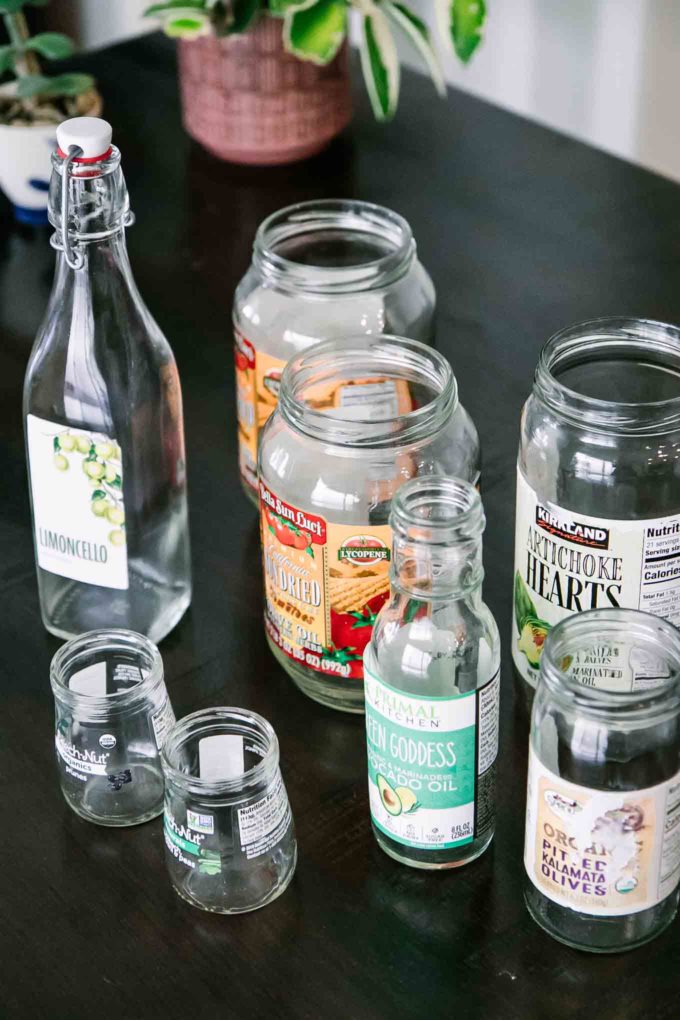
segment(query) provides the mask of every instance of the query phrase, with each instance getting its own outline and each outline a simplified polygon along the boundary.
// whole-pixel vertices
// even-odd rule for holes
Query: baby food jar
[[[647,611],[680,625],[680,329],[651,321],[618,318],[590,321],[566,329],[549,340],[541,353],[532,393],[523,410],[517,478],[513,639],[512,648],[515,669],[534,688],[544,641],[550,627],[571,613],[618,606]]]
[[[404,481],[423,474],[450,474],[477,484],[479,477],[479,444],[475,427],[458,400],[456,381],[446,358],[417,341],[390,336],[359,337],[321,342],[288,363],[284,370],[278,407],[263,433],[259,461],[266,634],[273,653],[298,686],[311,697],[331,707],[358,712],[364,711],[362,656],[379,610],[388,597],[392,536],[388,520],[393,495]]]
[[[173,886],[180,896],[200,909],[226,914],[250,911],[269,903],[286,889],[295,871],[297,847],[291,810],[279,765],[279,744],[271,725],[258,714],[244,709],[224,707],[199,711],[178,721],[163,746],[163,765],[166,781],[164,828],[167,866]]]
[[[655,937],[673,920],[678,906],[680,867],[680,634],[672,625],[652,615],[631,610],[611,609],[585,612],[565,619],[549,633],[541,659],[540,679],[534,702],[530,741],[525,850],[526,901],[533,918],[553,937],[573,947],[594,952],[614,952],[633,948]]]
[[[408,223],[393,211],[365,202],[346,200],[322,200],[297,204],[276,212],[262,223],[255,238],[251,267],[236,290],[234,308],[239,464],[245,491],[258,503],[256,467],[259,433],[276,405],[283,367],[290,358],[322,339],[360,334],[396,333],[429,343],[432,339],[435,295],[431,279],[417,258],[415,241]]]
[[[138,824],[159,815],[163,808],[163,777],[159,750],[175,719],[165,686],[162,661],[156,646],[145,637],[132,631],[111,629],[88,632],[69,641],[55,654],[51,666],[51,680],[56,712],[55,747],[62,792],[69,806],[86,820],[107,826],[125,826]]]

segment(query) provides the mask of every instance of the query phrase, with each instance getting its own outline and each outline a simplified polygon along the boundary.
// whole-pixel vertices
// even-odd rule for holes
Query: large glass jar
[[[589,321],[560,332],[548,342],[541,353],[532,393],[523,410],[518,468],[512,653],[515,666],[524,679],[535,688],[544,640],[551,626],[574,612],[618,606],[643,610],[680,624],[680,329],[651,321],[618,318]]]
[[[609,609],[588,612],[562,620],[549,634],[542,657],[539,684],[534,702],[530,740],[525,855],[527,905],[534,919],[553,937],[574,947],[595,952],[613,952],[634,948],[659,934],[675,917],[679,898],[680,855],[680,633],[665,621],[638,611]]]
[[[379,609],[388,598],[392,535],[388,520],[393,495],[408,478],[430,474],[450,474],[477,484],[479,477],[479,444],[475,426],[459,402],[453,370],[444,357],[419,342],[390,336],[362,337],[322,342],[288,363],[283,374],[279,404],[264,430],[260,449],[259,478],[265,588],[265,623],[267,639],[276,657],[303,692],[325,704],[348,711],[364,711],[362,655]]]
[[[370,203],[346,200],[326,200],[301,203],[281,210],[262,222],[255,239],[252,264],[236,291],[234,305],[235,348],[239,458],[240,473],[246,492],[257,502],[256,462],[260,432],[276,405],[283,366],[292,357],[322,339],[360,334],[395,333],[428,343],[432,341],[435,294],[431,279],[417,258],[415,241],[407,221],[392,211]]]

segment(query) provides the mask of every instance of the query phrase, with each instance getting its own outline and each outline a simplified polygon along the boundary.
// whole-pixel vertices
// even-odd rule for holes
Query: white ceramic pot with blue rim
[[[51,165],[50,157],[56,148],[56,124],[0,124],[0,187],[13,204],[15,216],[19,221],[36,224],[47,223],[47,204]],[[16,83],[9,83],[0,89],[0,95],[12,94]]]

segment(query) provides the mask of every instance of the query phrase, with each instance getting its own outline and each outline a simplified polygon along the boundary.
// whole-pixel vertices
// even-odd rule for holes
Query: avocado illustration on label
[[[403,813],[413,814],[417,809],[420,806],[415,793],[410,789],[406,787],[397,787],[395,792],[401,803]]]
[[[386,779],[381,774],[377,774],[377,784],[382,803],[385,808],[390,815],[397,816],[401,814],[402,810],[402,803],[396,791]]]
[[[547,634],[550,629],[550,624],[538,618],[535,607],[529,595],[519,571],[515,574],[514,597],[515,620],[519,636],[517,645],[519,650],[524,654],[532,667],[538,668],[543,647]]]

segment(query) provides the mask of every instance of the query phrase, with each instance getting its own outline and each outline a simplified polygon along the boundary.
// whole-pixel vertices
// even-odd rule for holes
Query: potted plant
[[[346,126],[351,116],[346,36],[350,16],[359,20],[361,65],[374,114],[379,121],[389,120],[397,109],[400,75],[394,32],[404,34],[421,54],[439,94],[445,94],[444,79],[428,25],[400,0],[165,0],[149,7],[145,13],[159,19],[166,34],[179,39],[180,87],[185,128],[189,134],[215,155],[236,162],[255,164],[285,163],[317,153]],[[434,0],[440,32],[464,63],[469,60],[480,41],[485,15],[485,0]]]
[[[56,126],[66,118],[79,115],[98,115],[101,111],[101,100],[94,87],[94,79],[88,74],[71,72],[48,76],[44,75],[38,58],[53,60],[69,57],[75,48],[67,36],[54,32],[44,32],[31,36],[23,9],[26,5],[43,6],[48,0],[0,0],[0,10],[9,41],[0,47],[0,75],[13,74],[15,79],[0,86],[0,186],[13,204],[16,218],[22,221],[36,223],[47,222],[47,194],[51,169],[50,156],[56,147]]]

